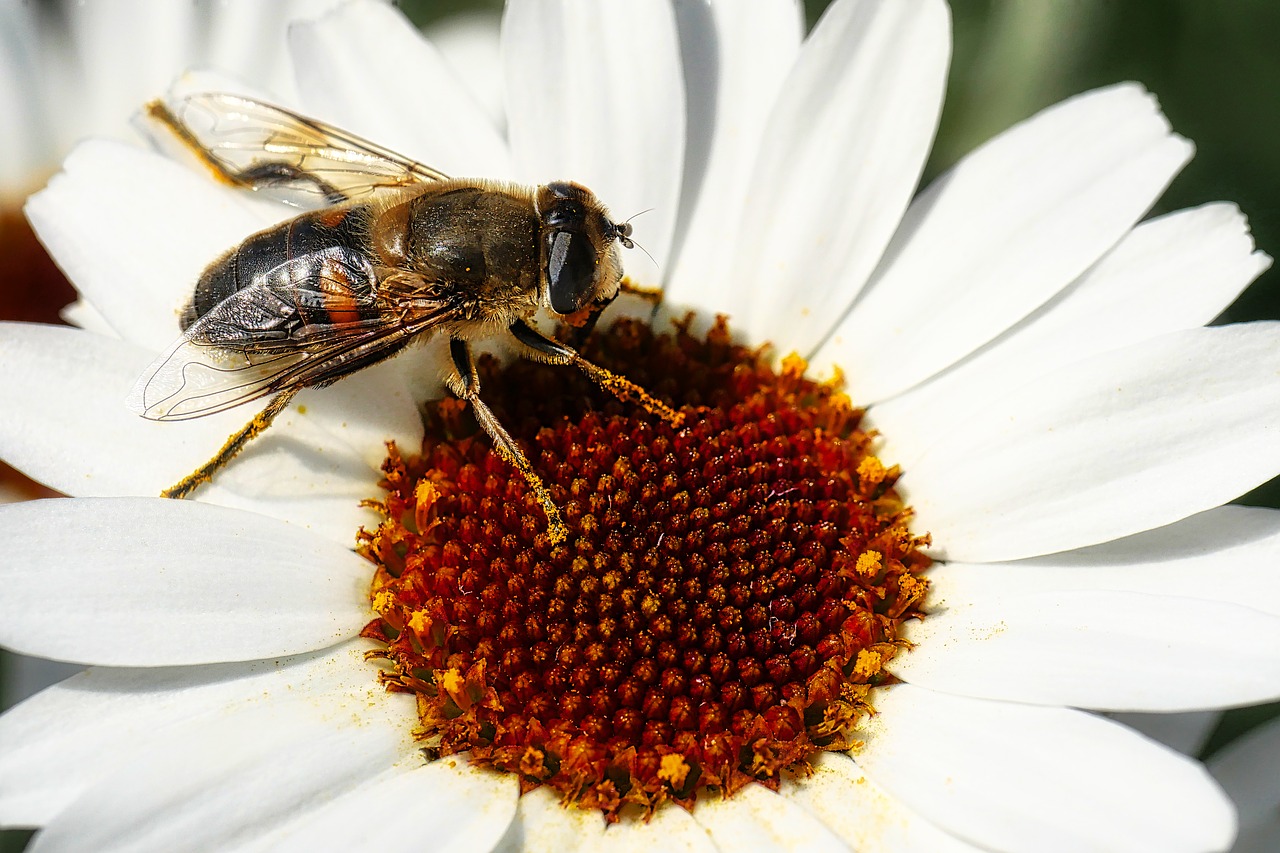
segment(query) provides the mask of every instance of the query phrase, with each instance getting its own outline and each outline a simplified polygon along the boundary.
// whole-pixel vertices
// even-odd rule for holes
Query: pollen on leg
[[[684,416],[682,426],[607,394],[586,376],[531,362],[478,365],[489,406],[525,451],[560,512],[567,539],[549,537],[542,500],[448,399],[428,410],[429,434],[421,454],[403,458],[394,448],[386,464],[386,499],[371,503],[386,519],[376,530],[362,533],[361,549],[378,565],[371,595],[377,615],[364,634],[383,643],[388,688],[417,694],[423,745],[432,754],[468,753],[472,761],[520,776],[523,790],[550,785],[566,803],[598,810],[611,820],[629,803],[651,810],[671,800],[691,807],[699,797],[731,795],[753,781],[776,787],[784,771],[802,768],[821,749],[850,749],[874,688],[892,680],[884,668],[901,646],[900,622],[919,616],[928,561],[908,526],[910,512],[892,489],[899,471],[882,465],[839,383],[810,381],[800,358],[787,358],[776,371],[767,352],[734,345],[722,321],[702,341],[686,331],[656,336],[644,324],[623,321],[588,345],[583,357],[634,382]]]

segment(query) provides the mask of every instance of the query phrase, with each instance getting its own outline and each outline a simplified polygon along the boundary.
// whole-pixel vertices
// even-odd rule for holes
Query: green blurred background
[[[1157,213],[1217,200],[1234,200],[1249,217],[1258,247],[1272,255],[1280,251],[1280,44],[1280,3],[1275,0],[952,0],[955,46],[947,102],[926,179],[939,173],[970,149],[1015,122],[1067,96],[1121,80],[1138,80],[1156,94],[1176,131],[1197,143],[1196,156],[1158,203]],[[1280,282],[1274,269],[1261,276],[1218,322],[1280,318]],[[500,14],[501,0],[402,0],[401,7],[418,24],[427,29],[462,11]],[[1211,736],[1201,756],[1208,756],[1242,732],[1280,712],[1280,704],[1227,712]],[[1280,477],[1240,499],[1242,503],[1280,507]],[[0,833],[0,852],[21,850],[29,833]],[[810,24],[827,5],[826,0],[805,0]],[[1230,626],[1217,626],[1214,631],[1229,634]],[[739,0],[746,14],[751,0]]]

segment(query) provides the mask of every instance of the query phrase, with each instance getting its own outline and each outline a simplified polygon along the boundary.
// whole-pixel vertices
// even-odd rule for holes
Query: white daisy
[[[0,639],[12,649],[94,666],[0,719],[0,822],[42,827],[35,849],[303,848],[596,849],[1226,849],[1235,831],[1231,805],[1201,765],[1088,711],[1172,711],[1249,704],[1280,696],[1280,621],[1270,563],[1280,545],[1280,520],[1272,511],[1218,506],[1280,471],[1280,330],[1274,322],[1201,329],[1266,266],[1235,207],[1219,203],[1136,224],[1191,153],[1137,85],[1092,91],[1042,113],[983,146],[912,199],[940,108],[949,48],[949,14],[942,0],[837,0],[805,41],[794,2],[761,0],[748,20],[723,4],[515,2],[507,7],[502,34],[509,138],[497,134],[426,43],[390,9],[360,1],[290,33],[305,110],[449,172],[542,181],[571,175],[624,215],[652,207],[635,228],[654,262],[628,257],[632,277],[665,286],[668,314],[727,312],[746,342],[802,351],[819,372],[835,364],[885,440],[878,454],[906,471],[898,482],[936,556],[925,619],[905,626],[914,647],[884,665],[900,682],[874,687],[852,751],[813,754],[812,773],[656,811],[649,823],[560,806],[545,785],[521,797],[518,775],[479,769],[460,754],[427,761],[414,738],[419,709],[407,693],[383,693],[365,659],[369,564],[349,550],[356,528],[379,520],[356,502],[374,495],[385,438],[414,449],[424,436],[415,401],[430,391],[411,355],[308,393],[190,504],[144,498],[194,467],[248,416],[242,412],[159,426],[123,411],[123,391],[173,335],[174,313],[205,262],[282,215],[147,151],[101,140],[82,145],[28,209],[36,228],[101,320],[91,332],[12,324],[0,329],[0,456],[75,498],[0,509],[6,553]],[[679,794],[679,761],[660,776]]]

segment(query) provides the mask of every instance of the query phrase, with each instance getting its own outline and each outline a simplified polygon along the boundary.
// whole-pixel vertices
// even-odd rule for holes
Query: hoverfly
[[[323,386],[394,355],[422,336],[448,335],[453,369],[445,384],[470,407],[499,453],[525,477],[547,513],[553,543],[567,535],[557,507],[524,453],[480,398],[480,385],[468,342],[501,333],[510,334],[530,358],[580,368],[606,390],[678,425],[682,416],[629,381],[583,359],[573,348],[540,334],[528,321],[542,307],[561,317],[585,313],[588,328],[619,292],[622,276],[619,246],[632,247],[630,224],[614,222],[592,191],[567,180],[532,186],[448,176],[339,129],[259,101],[221,92],[186,96],[173,107],[157,100],[146,107],[147,116],[177,137],[220,181],[313,210],[250,236],[205,268],[181,317],[181,336],[137,381],[127,401],[130,409],[149,419],[167,421],[197,418],[272,394],[269,404],[206,464],[161,494],[175,499],[188,495],[265,429],[300,389]]]

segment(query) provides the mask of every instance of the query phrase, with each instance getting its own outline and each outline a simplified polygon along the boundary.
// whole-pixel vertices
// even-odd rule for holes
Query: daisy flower
[[[81,145],[27,213],[97,319],[85,330],[13,325],[0,328],[0,456],[75,499],[3,507],[2,642],[15,650],[92,666],[0,717],[0,821],[41,828],[34,848],[413,849],[1223,850],[1235,836],[1234,808],[1203,766],[1093,711],[1170,712],[1248,705],[1280,696],[1280,618],[1271,563],[1280,544],[1280,519],[1271,511],[1221,505],[1280,471],[1280,329],[1272,322],[1202,329],[1267,265],[1234,206],[1220,203],[1140,221],[1192,152],[1138,85],[1119,85],[1070,99],[1001,134],[916,193],[940,109],[949,56],[949,12],[942,0],[836,0],[806,39],[792,0],[760,0],[747,18],[726,3],[512,1],[501,31],[508,134],[500,135],[433,49],[389,7],[358,1],[289,31],[302,110],[447,172],[540,182],[571,176],[628,217],[648,254],[627,257],[630,278],[666,291],[654,323],[623,319],[588,341],[586,354],[686,408],[681,431],[604,396],[567,370],[485,361],[481,393],[526,448],[563,509],[571,540],[553,547],[539,505],[450,400],[441,398],[431,345],[299,397],[277,423],[187,503],[148,498],[195,467],[250,415],[235,411],[171,425],[143,421],[122,409],[124,392],[174,335],[175,315],[208,259],[287,214],[151,152],[105,140]]]

